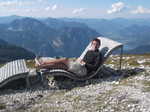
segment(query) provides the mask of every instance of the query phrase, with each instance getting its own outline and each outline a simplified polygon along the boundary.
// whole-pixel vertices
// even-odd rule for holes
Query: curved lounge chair
[[[65,76],[72,79],[77,80],[85,80],[89,79],[93,77],[98,73],[99,73],[101,69],[103,64],[108,58],[112,53],[114,51],[119,48],[121,48],[120,63],[120,70],[121,68],[121,64],[123,49],[123,44],[112,40],[104,37],[96,37],[101,40],[101,47],[99,49],[102,54],[103,58],[101,64],[97,70],[92,72],[93,73],[88,74],[85,76],[79,76],[79,75],[69,71],[62,69],[57,68],[53,69],[41,69],[39,73],[41,74],[41,76],[45,75],[49,74],[47,75],[56,76]],[[82,59],[83,59],[83,58],[88,50],[91,44],[90,42],[89,44],[83,52],[79,58]]]
[[[27,67],[24,59],[19,59],[21,60],[14,60],[16,61],[9,62],[2,67],[0,69],[0,88],[1,88],[7,84],[8,83],[14,80],[16,80],[22,78],[27,78],[29,70]]]

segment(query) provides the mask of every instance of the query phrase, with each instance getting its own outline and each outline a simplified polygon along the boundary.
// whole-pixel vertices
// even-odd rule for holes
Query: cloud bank
[[[145,8],[141,6],[138,6],[137,9],[136,9],[130,12],[133,14],[149,14],[150,13],[150,9]]]
[[[112,9],[108,10],[107,13],[109,14],[121,12],[125,7],[125,4],[122,2],[119,2],[112,4]]]
[[[54,11],[59,7],[55,4],[55,5],[52,6],[51,10]]]
[[[84,9],[86,8],[78,8],[80,9],[75,9],[71,12],[74,14],[80,13],[86,10]]]

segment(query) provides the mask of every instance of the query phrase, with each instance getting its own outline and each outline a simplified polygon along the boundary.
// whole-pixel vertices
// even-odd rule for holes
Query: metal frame
[[[123,44],[120,48],[120,63],[119,70],[123,69],[122,68],[122,64],[123,52]]]

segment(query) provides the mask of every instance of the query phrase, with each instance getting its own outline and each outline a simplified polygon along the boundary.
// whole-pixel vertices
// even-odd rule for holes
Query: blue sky
[[[0,16],[18,15],[21,16],[41,17],[57,17],[55,18],[62,17],[66,17],[85,18],[114,18],[118,17],[133,18],[150,18],[150,0],[0,0]]]

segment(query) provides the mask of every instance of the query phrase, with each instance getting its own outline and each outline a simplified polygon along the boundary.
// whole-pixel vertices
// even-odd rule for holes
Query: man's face
[[[92,46],[92,50],[95,50],[99,48],[100,46],[98,42],[96,41],[92,41],[91,48]]]

